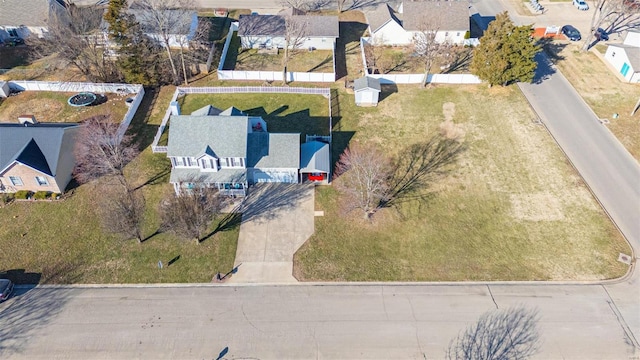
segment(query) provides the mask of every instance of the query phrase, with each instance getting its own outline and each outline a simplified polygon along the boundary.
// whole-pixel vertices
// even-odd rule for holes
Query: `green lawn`
[[[488,89],[484,86],[436,86],[425,90],[413,87],[386,90],[385,97],[377,108],[355,108],[352,95],[341,97],[339,131],[335,133],[354,141],[375,143],[391,154],[401,154],[407,145],[425,140],[436,133],[459,133],[467,147],[452,172],[430,186],[428,199],[408,201],[397,209],[384,209],[376,215],[372,224],[363,220],[359,213],[344,213],[341,195],[332,187],[320,187],[316,192],[316,210],[324,210],[324,217],[316,217],[314,236],[296,253],[295,274],[299,280],[362,281],[562,280],[589,280],[613,278],[624,274],[628,267],[616,261],[619,252],[629,253],[630,249],[600,208],[543,127],[532,122],[535,117],[516,87]],[[334,138],[334,152],[339,148]]]
[[[212,105],[223,110],[233,106],[253,116],[261,116],[267,123],[269,132],[299,133],[303,135],[328,135],[329,131],[328,104],[328,99],[320,95],[272,94],[212,94],[208,95],[190,94],[179,99],[181,106],[182,113],[187,114],[207,105]]]
[[[127,176],[133,185],[140,186],[145,196],[147,207],[143,233],[150,238],[140,245],[134,240],[123,240],[104,231],[100,223],[99,211],[104,201],[100,199],[101,189],[108,185],[96,182],[80,186],[64,201],[54,202],[16,202],[0,209],[0,274],[21,282],[62,283],[144,283],[167,282],[210,282],[217,272],[228,272],[233,266],[237,244],[238,226],[226,231],[216,233],[198,245],[193,242],[180,239],[169,233],[154,234],[159,226],[158,208],[162,198],[171,194],[172,188],[168,183],[170,165],[165,154],[154,154],[148,146],[126,169]],[[162,116],[157,115],[162,111],[155,109],[148,111],[144,108],[160,102],[161,109],[167,109],[162,99],[174,91],[171,87],[158,92],[148,91],[140,111],[133,120],[130,130],[134,135],[139,134],[138,141],[142,146],[149,145]],[[167,268],[167,263],[178,256],[179,260]],[[161,271],[157,267],[158,260],[166,265]],[[211,230],[216,229],[217,219],[212,225]]]

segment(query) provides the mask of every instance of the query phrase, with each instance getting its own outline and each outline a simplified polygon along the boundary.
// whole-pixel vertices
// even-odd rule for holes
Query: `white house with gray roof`
[[[183,189],[193,187],[195,182],[201,182],[217,188],[222,194],[244,196],[249,185],[260,182],[274,182],[297,183],[300,163],[300,134],[267,133],[267,123],[260,117],[250,116],[233,107],[222,112],[211,106],[207,106],[189,115],[171,115],[170,122],[167,156],[170,158],[172,166],[170,180],[177,194]]]
[[[626,35],[622,44],[609,44],[604,57],[625,80],[631,83],[640,83],[640,31],[629,30]]]
[[[28,38],[30,36],[43,37],[48,30],[49,25],[56,12],[64,10],[64,1],[60,0],[0,0],[0,39],[4,40],[10,37]]]
[[[339,22],[337,16],[323,16],[301,15],[284,16],[280,15],[241,15],[238,24],[238,35],[241,39],[241,44],[244,49],[254,48],[258,49],[263,48],[284,48],[286,44],[285,38],[286,30],[286,20],[295,21],[303,24],[304,29],[305,38],[299,48],[304,49],[334,50],[336,40],[339,36]]]
[[[470,31],[469,1],[465,0],[446,0],[442,1],[432,0],[401,2],[397,10],[386,4],[380,5],[374,9],[364,11],[369,27],[369,32],[375,45],[385,45],[402,46],[411,44],[415,37],[429,31],[436,31],[435,41],[440,42],[448,42],[454,44],[462,44]]]

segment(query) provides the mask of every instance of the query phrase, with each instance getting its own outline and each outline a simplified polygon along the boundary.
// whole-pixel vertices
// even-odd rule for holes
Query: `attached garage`
[[[252,175],[253,183],[275,182],[282,183],[297,183],[298,181],[297,169],[252,169]]]
[[[321,183],[328,183],[330,179],[331,159],[330,148],[329,144],[318,141],[312,141],[301,145],[301,163],[300,175],[303,181],[311,181]]]

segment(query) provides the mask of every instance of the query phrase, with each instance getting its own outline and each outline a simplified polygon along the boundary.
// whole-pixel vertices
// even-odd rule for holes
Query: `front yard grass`
[[[178,99],[183,114],[188,114],[207,105],[211,105],[223,110],[233,106],[253,116],[260,116],[267,122],[268,132],[300,133],[304,142],[304,135],[329,135],[328,99],[320,95],[309,95],[265,93],[263,94],[188,94]]]
[[[607,119],[611,122],[607,126],[634,157],[640,161],[640,131],[638,131],[638,124],[640,117],[640,111],[631,117],[631,111],[640,98],[640,85],[622,82],[614,73],[613,69],[606,64],[603,56],[596,55],[597,47],[588,52],[582,52],[578,45],[571,44],[564,47],[554,47],[555,52],[553,54],[557,65],[564,75],[593,110],[599,118]],[[618,118],[613,119],[613,114],[618,114]]]
[[[97,115],[109,114],[114,121],[120,122],[126,113],[128,109],[125,103],[126,97],[113,94],[106,94],[107,101],[98,105],[82,107],[73,107],[68,104],[67,99],[77,93],[73,92],[25,91],[17,95],[9,97],[0,103],[0,122],[17,122],[18,116],[27,114],[34,115],[39,122],[78,122]]]
[[[149,237],[144,243],[138,244],[136,240],[124,241],[104,231],[100,223],[101,191],[107,184],[95,182],[80,186],[74,190],[72,195],[63,201],[55,202],[16,202],[0,209],[0,275],[9,277],[22,283],[36,281],[43,283],[151,283],[210,282],[217,272],[227,272],[232,269],[235,256],[239,226],[216,233],[198,245],[191,241],[180,239],[169,233],[156,233],[160,224],[158,208],[162,198],[173,191],[168,181],[170,164],[165,154],[153,154],[148,146],[168,104],[167,95],[173,93],[174,87],[167,87],[157,92],[148,91],[139,111],[136,115],[129,130],[145,149],[126,169],[127,176],[134,185],[141,187],[146,199],[144,234]],[[163,261],[164,269],[157,269],[158,261]],[[217,218],[211,226],[212,231],[221,218]],[[168,262],[178,256],[178,260],[168,267]],[[154,103],[160,104],[150,110]]]
[[[378,108],[356,108],[353,103],[353,95],[340,94],[341,133],[355,132],[352,141],[376,143],[391,155],[400,154],[410,144],[422,141],[439,132],[456,133],[463,138],[467,148],[451,172],[430,187],[428,199],[407,201],[398,210],[384,209],[376,215],[372,224],[364,220],[359,212],[344,213],[341,206],[342,196],[331,186],[316,189],[316,210],[324,210],[324,216],[315,218],[315,233],[295,255],[294,274],[302,281],[405,281],[594,280],[620,277],[626,272],[627,266],[617,262],[618,253],[630,253],[629,247],[598,205],[544,128],[533,121],[535,117],[517,87],[455,86],[437,85],[423,91],[416,87],[398,86],[397,92],[385,92]]]

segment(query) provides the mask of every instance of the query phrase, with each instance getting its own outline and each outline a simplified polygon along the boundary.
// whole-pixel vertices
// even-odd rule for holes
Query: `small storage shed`
[[[379,79],[371,78],[373,77],[365,77],[354,80],[354,85],[355,101],[357,106],[377,106],[379,95],[381,88]]]
[[[329,144],[318,141],[311,141],[301,145],[301,150],[300,154],[301,158],[300,165],[300,173],[302,182],[307,181],[317,182],[325,184],[329,182],[330,168],[330,158],[331,160]]]
[[[9,83],[5,81],[0,81],[0,98],[5,98],[9,96],[10,92]]]

